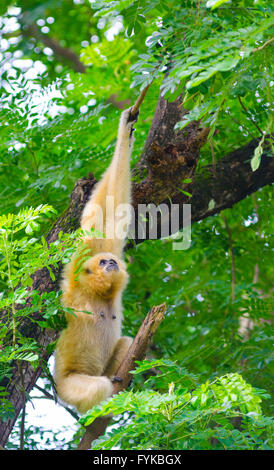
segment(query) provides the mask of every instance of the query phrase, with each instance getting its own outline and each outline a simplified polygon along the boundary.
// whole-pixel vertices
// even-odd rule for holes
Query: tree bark
[[[186,127],[183,131],[174,130],[175,124],[182,119],[186,112],[182,106],[182,97],[181,95],[173,102],[169,102],[160,95],[150,130],[146,142],[144,150],[134,172],[134,177],[143,179],[133,185],[133,205],[136,210],[138,204],[149,203],[159,204],[167,198],[171,198],[181,190],[185,190],[187,185],[183,183],[183,179],[192,179],[195,172],[200,152],[200,148],[205,144],[210,128],[202,128],[198,122],[193,122]]]
[[[200,172],[195,174],[193,179],[193,183],[186,185],[186,190],[192,194],[192,199],[188,198],[185,194],[179,192],[172,198],[172,204],[178,204],[180,208],[179,213],[179,227],[184,228],[183,209],[184,204],[191,204],[191,223],[194,223],[210,216],[218,214],[224,209],[231,208],[237,203],[266,185],[274,184],[274,158],[269,156],[269,150],[266,148],[262,156],[261,163],[258,169],[254,172],[251,170],[250,161],[258,144],[260,139],[254,139],[243,147],[230,153],[218,161],[213,165],[202,168]],[[158,220],[157,238],[160,238],[161,232],[160,217]],[[147,200],[140,195],[139,198],[140,203],[147,204],[152,201]],[[167,199],[160,203],[170,206],[171,200]],[[136,244],[141,243],[143,239],[135,239]],[[136,186],[135,191],[140,190]]]
[[[254,172],[251,170],[250,161],[258,144],[260,139],[255,139],[242,147],[230,153],[215,163],[217,165],[204,167],[200,173],[194,177],[192,205],[193,205],[192,223],[198,221],[208,217],[208,216],[220,213],[224,209],[231,208],[238,202],[255,192],[261,188],[274,182],[274,160],[270,153],[270,149],[266,147],[262,156],[261,163],[258,169]],[[178,195],[173,201],[181,204],[183,201],[182,195]],[[209,206],[210,201],[213,201],[214,207]]]

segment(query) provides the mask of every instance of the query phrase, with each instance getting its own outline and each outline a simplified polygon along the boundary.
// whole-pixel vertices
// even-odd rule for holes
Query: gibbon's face
[[[82,287],[91,293],[95,293],[100,296],[110,298],[125,287],[128,277],[126,270],[126,266],[124,262],[111,253],[99,253],[85,262],[79,280]]]

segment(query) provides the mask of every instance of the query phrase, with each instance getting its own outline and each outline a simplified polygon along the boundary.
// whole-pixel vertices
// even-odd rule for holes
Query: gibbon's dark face
[[[79,279],[81,284],[84,289],[95,293],[104,297],[110,297],[125,287],[128,277],[126,270],[126,266],[124,262],[111,253],[100,253],[90,258],[84,263],[81,275]]]
[[[119,267],[117,261],[114,259],[113,258],[109,259],[104,259],[104,258],[99,261],[99,266],[104,267],[105,270],[108,271],[119,271]]]

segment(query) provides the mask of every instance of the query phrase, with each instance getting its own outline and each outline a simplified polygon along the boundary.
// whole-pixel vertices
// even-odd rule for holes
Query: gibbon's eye
[[[85,273],[87,274],[91,274],[91,270],[88,268],[86,268]]]
[[[101,259],[99,263],[100,266],[102,266],[106,264],[107,262],[107,260],[103,259]]]

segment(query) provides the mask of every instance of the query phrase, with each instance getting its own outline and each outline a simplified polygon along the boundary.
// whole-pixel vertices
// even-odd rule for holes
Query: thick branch
[[[262,156],[259,168],[253,172],[250,165],[250,161],[258,144],[259,139],[255,139],[244,146],[230,153],[213,166],[204,167],[200,173],[195,175],[192,190],[190,186],[190,191],[193,195],[191,200],[192,208],[192,222],[198,221],[218,213],[227,208],[231,208],[237,203],[261,188],[274,182],[274,159],[270,155],[270,149],[266,148]],[[184,201],[183,195],[179,194],[172,202],[182,204]]]
[[[200,174],[195,174],[193,180],[193,184],[189,184],[187,189],[192,195],[191,201],[185,194],[178,193],[171,200],[167,199],[161,202],[169,207],[171,203],[179,205],[179,228],[181,229],[190,222],[184,219],[183,205],[191,203],[191,223],[199,221],[210,216],[218,214],[224,209],[231,208],[237,203],[266,185],[273,184],[274,180],[274,159],[270,157],[267,153],[263,153],[260,166],[254,173],[251,169],[250,162],[259,140],[255,139],[242,148],[230,153],[224,158],[220,160],[213,166],[204,167]],[[160,212],[157,221],[157,238],[161,238],[161,219]],[[136,244],[142,243],[143,239],[135,239]],[[148,205],[148,201],[143,203]]]
[[[143,180],[133,185],[133,204],[135,208],[142,203],[153,203],[157,205],[167,198],[171,198],[181,190],[185,190],[186,186],[182,181],[193,177],[200,154],[200,149],[205,143],[209,132],[209,128],[201,128],[198,122],[193,122],[186,127],[183,131],[174,130],[175,124],[183,118],[187,111],[182,106],[182,97],[180,96],[173,102],[169,102],[160,95],[150,130],[148,135],[143,153],[134,172],[134,177]]]
[[[166,307],[165,303],[158,306],[155,306],[150,310],[142,324],[131,346],[124,360],[117,371],[116,375],[122,379],[121,382],[115,382],[114,387],[114,394],[117,394],[128,386],[132,377],[131,371],[135,369],[136,365],[136,361],[142,360],[147,350],[149,344],[158,327],[163,320]],[[88,426],[82,439],[78,447],[81,450],[85,450],[90,449],[92,442],[105,432],[106,428],[111,421],[111,417],[104,418],[100,417],[95,419],[93,423]]]
[[[199,173],[194,175],[192,184],[185,185],[185,189],[192,194],[192,198],[179,191],[172,197],[160,201],[161,204],[166,204],[169,208],[171,203],[179,205],[179,228],[183,228],[185,223],[190,223],[183,219],[183,204],[191,204],[191,223],[199,221],[212,215],[219,214],[223,209],[231,208],[237,203],[261,188],[274,182],[274,158],[270,157],[270,150],[266,148],[259,167],[254,173],[251,168],[250,161],[259,142],[259,139],[255,139],[243,147],[232,152],[222,159],[218,160],[215,165],[204,167]],[[135,185],[135,190],[134,197],[138,198],[139,204],[147,205],[151,203],[157,203],[151,198],[147,198],[147,194],[142,192],[141,185]],[[158,213],[156,232],[156,238],[161,238],[161,212]],[[144,235],[141,239],[136,236],[134,241],[137,245],[147,239],[149,234],[143,230]],[[135,227],[137,227],[140,220],[136,215]],[[163,179],[163,186],[166,181]]]

